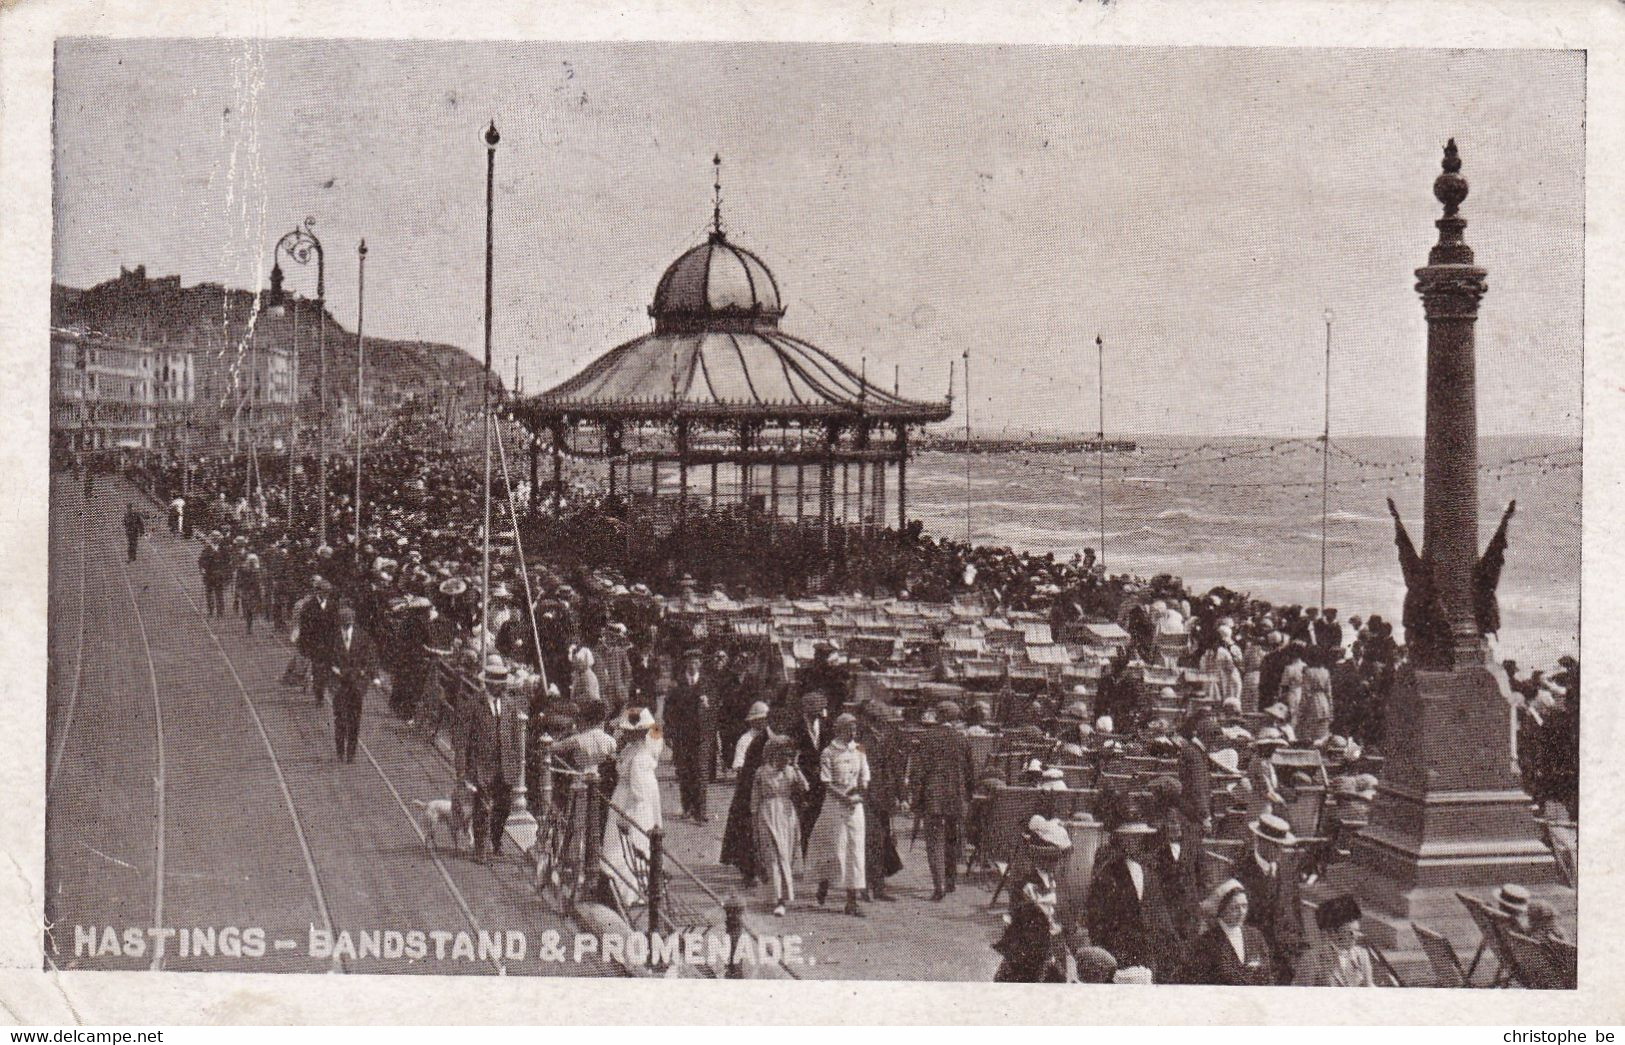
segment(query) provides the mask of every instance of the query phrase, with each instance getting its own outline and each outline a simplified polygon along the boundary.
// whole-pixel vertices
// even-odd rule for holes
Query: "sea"
[[[1323,470],[1325,483],[1325,601],[1345,618],[1378,614],[1398,625],[1405,592],[1385,498],[1393,498],[1416,545],[1422,542],[1422,440],[1385,437],[1334,439],[1324,454],[1319,439],[1142,438],[1133,452],[1092,453],[1012,450],[975,454],[924,452],[910,464],[908,513],[936,535],[1066,557],[1101,544],[1101,494],[1103,486],[1105,555],[1109,573],[1172,574],[1197,591],[1221,585],[1280,604],[1321,605]],[[1576,437],[1485,437],[1480,443],[1480,546],[1487,545],[1509,501],[1518,501],[1499,590],[1502,623],[1497,652],[1527,668],[1551,668],[1559,655],[1578,652],[1581,587],[1581,442]]]

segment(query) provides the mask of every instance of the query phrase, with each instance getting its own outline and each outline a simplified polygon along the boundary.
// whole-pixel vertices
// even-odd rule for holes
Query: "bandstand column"
[[[897,454],[898,520],[899,532],[907,526],[906,474],[908,454],[907,443],[907,426],[900,423],[897,427]]]
[[[1416,273],[1428,325],[1423,571],[1429,573],[1449,635],[1445,648],[1400,670],[1385,706],[1385,766],[1368,827],[1353,840],[1351,860],[1333,866],[1325,881],[1306,893],[1311,901],[1335,890],[1354,892],[1364,906],[1364,931],[1379,946],[1414,952],[1420,947],[1409,927],[1415,921],[1445,934],[1458,949],[1476,947],[1479,933],[1455,894],[1515,882],[1529,887],[1563,912],[1573,910],[1573,893],[1558,885],[1554,859],[1539,840],[1528,796],[1522,791],[1509,754],[1512,719],[1504,672],[1490,666],[1492,655],[1481,638],[1474,609],[1474,576],[1478,559],[1474,326],[1487,282],[1463,236],[1466,223],[1457,210],[1469,193],[1453,139],[1448,145],[1433,192],[1445,209],[1427,265]]]
[[[539,506],[539,439],[533,430],[529,442],[529,481],[530,487],[529,510],[532,515],[537,513]]]
[[[803,462],[798,460],[796,466],[796,474],[795,495],[796,499],[795,516],[798,527],[802,523],[804,511],[804,476],[805,468]]]
[[[867,462],[860,460],[857,464],[857,520],[860,531],[867,533],[869,527],[869,512],[866,497],[867,475],[868,471]]]
[[[561,514],[563,507],[562,469],[563,453],[563,433],[562,426],[555,426],[552,431],[552,444],[554,499],[555,514]]]

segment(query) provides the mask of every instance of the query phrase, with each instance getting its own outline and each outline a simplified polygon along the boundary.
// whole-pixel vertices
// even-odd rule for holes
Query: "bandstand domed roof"
[[[773,325],[784,314],[776,281],[767,266],[753,253],[729,242],[721,230],[712,232],[706,242],[687,251],[668,267],[658,283],[650,313],[657,320],[657,329],[665,325],[690,326],[718,317],[759,320]]]
[[[685,252],[661,275],[649,313],[655,320],[654,332],[609,349],[572,378],[516,406],[534,424],[579,420],[604,421],[684,416],[722,420],[805,420],[837,417],[901,423],[940,421],[950,415],[949,403],[911,400],[867,382],[864,376],[819,347],[778,329],[784,311],[776,279],[758,256],[735,245],[718,229],[703,243]]]

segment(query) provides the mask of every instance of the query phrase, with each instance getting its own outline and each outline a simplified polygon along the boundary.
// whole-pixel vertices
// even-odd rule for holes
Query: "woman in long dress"
[[[794,760],[795,744],[790,737],[776,735],[767,740],[763,764],[756,771],[751,790],[751,807],[755,840],[758,849],[757,872],[768,883],[774,903],[774,915],[783,917],[786,903],[794,901],[797,855],[801,838],[798,809],[799,798],[808,789],[808,783]]]
[[[1317,650],[1311,656],[1310,662],[1303,673],[1302,697],[1295,711],[1295,731],[1300,741],[1317,745],[1329,736],[1333,710],[1332,706],[1330,672],[1324,665],[1324,659]]]
[[[648,832],[662,825],[661,795],[656,773],[663,744],[658,727],[647,708],[631,707],[617,722],[624,744],[617,758],[617,785],[611,797],[613,806],[603,844],[603,862],[610,881],[623,903],[634,902],[639,890],[632,863],[645,864],[649,850]]]

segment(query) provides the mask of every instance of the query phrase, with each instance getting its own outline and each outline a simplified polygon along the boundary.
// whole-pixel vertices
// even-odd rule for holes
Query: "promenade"
[[[429,853],[412,802],[451,794],[452,768],[421,733],[395,720],[377,692],[369,700],[361,730],[360,758],[351,765],[335,761],[329,712],[304,691],[279,683],[290,652],[285,638],[261,621],[249,636],[240,618],[210,619],[205,614],[196,564],[199,544],[168,533],[160,512],[124,482],[100,475],[90,502],[68,476],[52,479],[46,848],[46,957],[58,968],[165,969],[184,971],[532,974],[599,975],[599,965],[540,960],[544,932],[574,933],[575,924],[535,893],[517,855],[484,867],[451,852]],[[372,931],[423,932],[426,954],[327,956],[309,946],[311,933],[360,933]],[[459,937],[518,930],[529,939],[525,958],[453,955]],[[149,530],[136,562],[127,563],[121,517],[129,501],[148,516]],[[150,928],[178,930],[160,953]]]
[[[674,770],[668,760],[660,769],[667,850],[718,896],[735,895],[745,902],[745,929],[759,935],[800,936],[805,963],[790,968],[791,974],[804,979],[991,981],[1001,959],[991,946],[1003,930],[1004,896],[996,910],[988,907],[994,881],[961,878],[958,889],[940,902],[931,901],[931,884],[924,841],[909,845],[912,817],[899,814],[893,824],[904,869],[887,882],[897,902],[863,903],[863,919],[843,914],[844,893],[834,888],[824,907],[816,905],[816,882],[803,873],[797,883],[797,898],[782,918],[773,917],[771,899],[763,886],[747,891],[736,868],[719,864],[721,840],[734,787],[732,780],[711,785],[707,797],[709,824],[677,819],[680,808]],[[703,892],[681,874],[675,874],[671,884],[693,908],[707,909]]]

